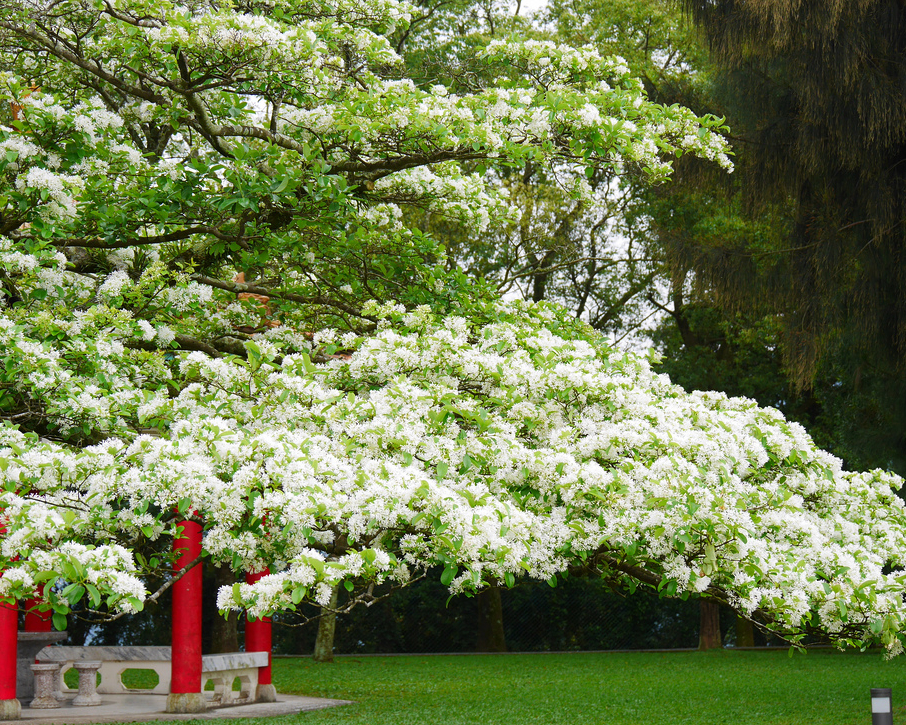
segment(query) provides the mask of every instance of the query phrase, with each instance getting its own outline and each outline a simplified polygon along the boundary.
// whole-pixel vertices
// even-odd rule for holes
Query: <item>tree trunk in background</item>
[[[328,663],[333,661],[333,652],[336,622],[336,613],[331,611],[327,611],[322,607],[322,616],[319,621],[318,631],[314,647],[313,658],[315,662]],[[334,587],[331,594],[330,604],[329,609],[333,610],[337,607],[338,591],[338,587]]]
[[[478,652],[507,652],[503,624],[503,617],[501,593],[499,587],[492,586],[481,590],[477,593],[478,613],[477,642],[476,648]]]
[[[735,621],[736,637],[736,647],[754,647],[754,630],[752,622],[737,613]]]
[[[238,621],[239,613],[235,610],[231,610],[227,618],[222,617],[219,613],[214,613],[211,636],[211,653],[239,652]],[[236,580],[236,576],[228,566],[214,567],[214,574],[215,584],[217,589],[224,586],[232,586]]]
[[[720,605],[716,602],[712,600],[702,599],[700,602],[700,627],[699,650],[705,650],[722,647],[722,639],[720,627]]]

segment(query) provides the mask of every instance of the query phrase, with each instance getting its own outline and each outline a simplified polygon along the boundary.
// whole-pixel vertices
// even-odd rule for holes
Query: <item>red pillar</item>
[[[0,719],[19,719],[21,715],[21,706],[16,696],[17,678],[18,624],[18,604],[14,602],[10,604],[0,602]],[[0,538],[7,533],[6,525],[0,525]]]
[[[171,682],[166,711],[173,713],[190,712],[201,712],[205,710],[205,699],[201,689],[202,660],[201,643],[202,607],[201,603],[202,581],[202,567],[199,563],[183,575],[172,587],[172,617]],[[187,566],[201,554],[202,527],[197,521],[183,521],[178,524],[183,528],[182,537],[173,540],[173,551],[179,555],[175,565],[176,572]]]
[[[40,612],[35,609],[42,600],[39,598],[30,598],[25,601],[25,605],[26,611],[24,625],[24,631],[29,632],[49,632],[53,630],[51,611]],[[43,595],[45,587],[41,586],[41,594]]]
[[[272,627],[270,617],[264,617],[254,621],[247,620],[245,631],[245,648],[247,652],[268,652],[268,665],[259,668],[258,681],[258,688],[255,701],[272,702],[276,700],[276,692],[272,682],[271,662],[272,644]],[[269,570],[265,568],[262,572],[246,574],[246,583],[251,584],[269,574]]]
[[[16,605],[3,603],[0,607],[0,701],[16,699],[17,642],[18,638],[18,611]]]

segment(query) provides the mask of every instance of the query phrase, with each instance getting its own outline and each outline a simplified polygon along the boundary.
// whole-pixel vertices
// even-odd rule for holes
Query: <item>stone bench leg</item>
[[[64,702],[68,699],[63,690],[64,685],[63,676],[63,669],[68,663],[59,662],[60,667],[55,676],[55,697],[59,702]]]
[[[61,666],[58,662],[49,664],[31,664],[30,668],[34,675],[35,695],[29,706],[33,709],[44,709],[59,708],[60,704],[56,697],[57,681]]]
[[[74,667],[78,673],[78,678],[79,692],[72,702],[73,706],[93,706],[102,704],[102,700],[100,696],[97,692],[97,673],[103,663],[99,661],[83,661],[74,663]]]

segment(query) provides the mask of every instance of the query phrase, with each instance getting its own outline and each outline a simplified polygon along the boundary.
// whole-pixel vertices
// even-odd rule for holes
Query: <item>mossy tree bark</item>
[[[319,621],[318,631],[314,647],[313,658],[315,662],[328,663],[333,661],[333,656],[336,622],[336,615],[335,610],[337,605],[338,587],[334,587],[331,594],[329,608],[322,607],[322,616]]]

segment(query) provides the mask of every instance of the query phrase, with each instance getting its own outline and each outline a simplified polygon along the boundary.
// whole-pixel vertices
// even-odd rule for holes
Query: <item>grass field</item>
[[[333,664],[319,666],[308,659],[276,659],[274,673],[277,691],[354,700],[354,705],[279,720],[288,722],[387,725],[580,725],[589,724],[638,725],[683,723],[741,725],[853,725],[870,723],[869,687],[893,687],[895,721],[906,717],[906,657],[885,663],[879,654],[843,654],[821,650],[789,657],[786,651],[719,651],[705,652],[439,656],[340,658]]]
[[[786,651],[718,651],[706,652],[434,656],[339,658],[334,664],[318,665],[307,658],[275,659],[274,679],[278,692],[354,700],[353,705],[291,716],[264,719],[203,721],[208,725],[610,725],[869,725],[870,721],[869,687],[893,687],[895,723],[906,720],[906,656],[885,663],[879,654],[843,654],[821,650],[789,657]],[[133,686],[151,686],[137,678]]]

